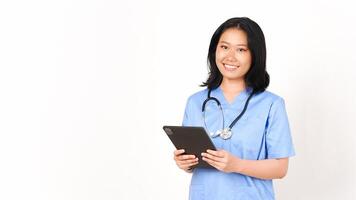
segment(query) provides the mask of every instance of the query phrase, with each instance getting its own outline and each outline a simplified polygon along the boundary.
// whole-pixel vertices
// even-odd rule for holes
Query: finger
[[[216,151],[208,149],[207,152],[208,153],[218,157],[222,157],[221,158],[225,156],[225,152],[222,150]]]
[[[194,159],[197,157],[194,155],[181,155],[177,156],[177,159],[180,160],[185,160]]]
[[[221,169],[221,165],[220,167],[219,162],[217,162],[206,157],[202,157],[204,158],[202,159],[210,165],[219,170]]]
[[[183,155],[179,157],[184,160],[190,159],[194,159],[197,157],[194,155]]]
[[[182,169],[188,170],[189,169],[193,166],[197,165],[198,163],[199,162],[196,162],[192,163],[178,166]]]
[[[198,162],[198,158],[194,158],[196,159],[182,160],[178,160],[177,163],[180,164],[188,164],[196,162]]]
[[[207,153],[202,153],[201,155],[206,158],[210,158],[209,159],[214,161],[217,162],[224,162],[225,160],[225,158],[218,157],[214,155]]]
[[[185,152],[185,150],[183,149],[178,149],[180,150],[175,150],[174,153],[175,156],[179,155]]]
[[[192,167],[191,166],[197,165],[198,163],[196,160],[195,162],[189,163],[179,164],[179,166],[178,164],[179,168],[183,169],[187,169]]]

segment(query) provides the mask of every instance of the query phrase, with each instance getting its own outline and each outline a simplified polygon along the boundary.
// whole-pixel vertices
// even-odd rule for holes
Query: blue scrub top
[[[245,113],[232,129],[233,134],[231,138],[227,140],[217,137],[211,139],[218,149],[223,149],[242,159],[253,160],[258,160],[290,157],[295,155],[285,106],[282,98],[268,91],[265,91],[252,97]],[[216,200],[220,199],[229,200],[275,200],[272,180],[268,180],[260,179],[236,173],[225,173],[215,169],[195,168],[192,176],[189,195],[189,200]],[[217,98],[220,102],[223,110],[225,121],[225,127],[229,126],[232,122],[242,110],[251,90],[248,88],[242,92],[230,103],[226,100],[220,87],[211,91],[211,97]],[[190,96],[187,102],[183,122],[183,126],[199,126],[204,127],[204,121],[202,111],[202,105],[207,96],[208,90],[205,89]],[[216,130],[222,128],[212,124],[207,124],[209,130]],[[216,112],[220,112],[216,106],[209,108],[213,104],[207,104],[206,109],[216,109]]]

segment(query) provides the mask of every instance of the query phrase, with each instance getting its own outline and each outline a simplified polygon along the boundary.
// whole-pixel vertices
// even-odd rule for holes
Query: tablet
[[[163,126],[163,129],[169,138],[177,149],[185,149],[185,154],[190,154],[195,155],[199,159],[197,164],[191,168],[199,167],[210,168],[214,168],[204,161],[202,159],[201,153],[206,151],[207,149],[216,150],[216,149],[213,143],[203,127],[180,126]]]

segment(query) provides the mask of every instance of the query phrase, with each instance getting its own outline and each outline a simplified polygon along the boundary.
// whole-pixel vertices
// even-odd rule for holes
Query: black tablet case
[[[178,149],[185,149],[185,154],[191,154],[197,156],[199,160],[198,161],[199,163],[192,167],[214,168],[204,161],[202,159],[201,153],[206,151],[207,149],[216,150],[216,149],[209,136],[203,127],[181,126],[163,126],[163,129],[174,145]]]

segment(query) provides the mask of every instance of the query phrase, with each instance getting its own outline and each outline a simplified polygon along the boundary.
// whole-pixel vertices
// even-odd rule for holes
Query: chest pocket
[[[257,115],[249,115],[246,113],[235,125],[232,130],[233,134],[231,140],[230,148],[234,154],[242,158],[249,159],[253,159],[255,160],[258,156],[260,152],[264,145],[264,137],[266,126],[266,120],[264,117]],[[261,147],[262,144],[262,148]]]

